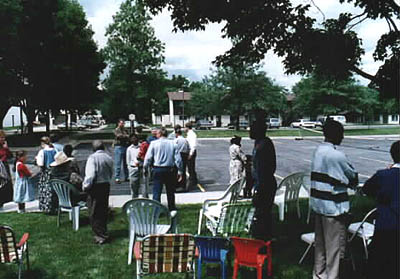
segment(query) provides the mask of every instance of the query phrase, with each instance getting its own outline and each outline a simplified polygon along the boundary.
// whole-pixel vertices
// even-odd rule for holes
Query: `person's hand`
[[[8,148],[8,144],[7,141],[4,141],[3,146],[3,148]]]
[[[183,175],[179,174],[177,176],[177,181],[180,182],[183,180]]]
[[[136,161],[135,166],[138,167],[139,165],[138,161],[137,163]]]

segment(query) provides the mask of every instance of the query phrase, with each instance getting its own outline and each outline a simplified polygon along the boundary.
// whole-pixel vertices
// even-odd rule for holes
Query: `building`
[[[27,122],[27,118],[25,114],[21,108],[16,106],[12,106],[8,111],[5,116],[3,120],[3,126],[4,128],[9,127],[16,127],[21,126],[21,114],[22,116],[22,120],[25,125]]]

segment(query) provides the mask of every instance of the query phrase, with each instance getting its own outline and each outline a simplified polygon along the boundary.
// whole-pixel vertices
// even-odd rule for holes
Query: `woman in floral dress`
[[[237,136],[234,136],[231,140],[231,145],[229,149],[230,159],[230,165],[229,169],[230,173],[230,185],[231,185],[236,181],[240,179],[244,176],[244,167],[246,160],[246,156],[241,149],[241,137]]]
[[[41,171],[38,188],[39,188],[38,198],[39,200],[39,210],[43,212],[51,214],[55,214],[57,210],[58,206],[58,199],[56,194],[49,183],[51,170],[50,163],[54,162],[54,158],[56,151],[51,144],[49,137],[41,137],[41,149],[38,153],[36,157],[36,162],[39,167],[41,167]]]
[[[0,129],[0,161],[2,162],[5,169],[7,173],[7,178],[8,180],[5,185],[0,186],[0,209],[2,208],[4,204],[13,200],[13,187],[11,178],[9,165],[7,159],[8,161],[11,157],[12,159],[12,154],[8,147],[6,140],[6,135],[4,131]]]

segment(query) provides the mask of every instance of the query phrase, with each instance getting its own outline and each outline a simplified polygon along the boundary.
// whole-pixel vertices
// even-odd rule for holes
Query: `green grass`
[[[23,278],[55,279],[60,278],[116,278],[120,279],[135,278],[135,263],[129,266],[127,265],[128,241],[128,222],[120,209],[113,209],[108,227],[112,242],[101,246],[94,244],[90,227],[88,223],[88,216],[86,211],[81,211],[80,228],[78,232],[72,231],[72,225],[65,213],[62,218],[61,227],[57,229],[55,216],[50,216],[39,213],[22,214],[12,213],[0,213],[0,224],[6,224],[12,226],[17,233],[18,240],[24,231],[30,233],[29,245],[30,249],[31,271],[25,272]],[[313,225],[305,222],[307,201],[301,201],[303,218],[298,220],[294,204],[290,206],[284,222],[278,222],[277,208],[274,208],[274,234],[276,239],[272,245],[274,278],[283,279],[311,278],[313,259],[313,252],[309,254],[302,265],[297,264],[299,259],[306,248],[306,244],[300,240],[300,234],[313,231]],[[196,234],[200,205],[185,205],[179,207],[179,231],[187,233]],[[357,198],[353,203],[354,220],[359,220],[374,205],[368,198]],[[8,265],[0,264],[0,278],[12,279],[17,278],[15,265]],[[208,270],[203,269],[204,278],[218,278],[220,273],[218,265],[208,265]],[[240,268],[240,278],[255,278],[255,273],[248,268]],[[185,278],[174,274],[163,274],[146,278]],[[232,277],[232,262],[228,270],[228,278]]]

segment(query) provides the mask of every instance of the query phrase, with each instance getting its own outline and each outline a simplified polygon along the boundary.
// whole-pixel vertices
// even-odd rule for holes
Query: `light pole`
[[[182,94],[182,123],[183,123],[182,127],[184,127],[185,123],[184,122],[184,108],[185,104],[184,97],[184,90],[181,90]]]

